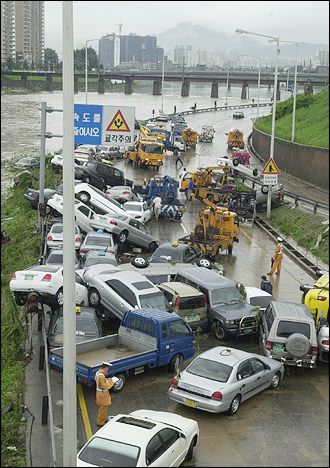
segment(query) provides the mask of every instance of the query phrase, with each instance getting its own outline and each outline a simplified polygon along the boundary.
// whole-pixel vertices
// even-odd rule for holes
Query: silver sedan
[[[168,392],[170,399],[190,407],[214,413],[227,412],[232,415],[237,412],[241,403],[267,388],[276,389],[282,380],[284,373],[284,368],[282,363],[260,355],[246,352],[237,349],[218,346],[201,354],[177,377],[173,378]]]

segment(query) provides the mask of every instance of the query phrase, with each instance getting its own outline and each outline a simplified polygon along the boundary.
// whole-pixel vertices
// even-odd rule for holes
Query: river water
[[[2,174],[1,193],[3,193],[12,182],[13,173],[10,162],[25,156],[38,155],[40,147],[40,102],[46,102],[48,106],[61,110],[63,106],[63,98],[62,91],[18,95],[1,95],[1,164]],[[152,86],[141,87],[131,95],[126,95],[122,93],[106,93],[102,95],[95,92],[88,92],[88,103],[90,104],[135,106],[137,119],[145,119],[152,116],[152,110],[158,115],[161,104],[161,96],[152,96]],[[165,83],[163,105],[165,113],[172,113],[175,105],[178,112],[187,110],[196,103],[198,108],[213,107],[215,99],[210,98],[210,84],[191,83],[190,97],[180,97],[181,87],[180,83]],[[219,143],[212,146],[212,150],[217,152],[225,148],[226,139],[223,130],[227,131],[234,126],[241,128],[241,121],[232,121],[232,110],[191,115],[186,118],[188,124],[199,131],[202,125],[210,124],[216,127],[217,122],[221,121],[224,125],[220,132],[216,133],[214,143]],[[249,99],[241,101],[241,87],[233,87],[228,92],[228,105],[234,105],[242,103],[249,103],[253,98],[257,103],[257,88],[249,88]],[[62,120],[64,116],[59,112],[47,113],[47,131],[61,136],[63,132]],[[62,149],[62,138],[52,138],[46,140],[46,151],[51,152]],[[269,102],[272,96],[272,90],[268,90],[268,87],[260,87],[260,103]],[[216,101],[218,106],[224,105],[226,100],[226,92],[225,85],[219,87],[219,97]],[[75,103],[85,103],[85,92],[80,92],[75,95]],[[256,116],[256,108],[244,110],[245,115],[252,118]],[[269,114],[271,107],[260,108],[259,115]],[[281,91],[281,99],[287,99],[289,93]],[[248,119],[248,127],[252,128],[251,119]],[[246,128],[247,119],[243,119]]]

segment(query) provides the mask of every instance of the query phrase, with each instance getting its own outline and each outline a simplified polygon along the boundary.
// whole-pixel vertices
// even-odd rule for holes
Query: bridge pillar
[[[105,92],[105,81],[103,76],[101,75],[99,75],[98,80],[98,93],[100,94],[104,94]]]
[[[231,83],[228,79],[228,89],[227,87],[228,91],[231,90]]]
[[[309,83],[305,83],[304,86],[304,95],[314,94],[313,93],[313,86]]]
[[[218,88],[218,82],[213,82],[211,88],[211,98],[217,98],[219,97]]]
[[[131,78],[126,78],[125,85],[125,94],[132,94],[133,90],[133,79]]]
[[[153,81],[153,94],[154,96],[158,96],[162,94],[161,91],[162,84],[161,80],[156,79],[156,80]]]
[[[189,96],[190,88],[190,81],[184,79],[182,83],[181,96],[182,97],[187,97]]]
[[[247,82],[243,82],[241,94],[241,99],[247,99],[247,98],[248,83]]]
[[[78,75],[74,75],[74,93],[77,94],[79,90],[79,80]]]
[[[53,76],[49,75],[47,75],[46,78],[46,86],[45,90],[50,92],[53,91]]]

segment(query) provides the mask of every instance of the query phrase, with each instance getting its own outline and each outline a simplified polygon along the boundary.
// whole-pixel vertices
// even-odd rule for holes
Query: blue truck
[[[117,334],[107,336],[83,342],[76,344],[76,374],[78,382],[92,386],[95,382],[95,375],[104,360],[112,362],[108,377],[116,376],[118,380],[112,389],[117,392],[122,389],[128,377],[142,373],[145,369],[166,366],[171,372],[175,372],[181,365],[183,361],[192,357],[195,352],[193,331],[177,314],[151,308],[128,311],[123,318]],[[51,368],[63,372],[63,347],[50,349],[48,359]]]

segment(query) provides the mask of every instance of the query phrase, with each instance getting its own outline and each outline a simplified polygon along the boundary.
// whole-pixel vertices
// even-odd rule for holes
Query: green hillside
[[[329,148],[329,89],[324,89],[316,95],[297,95],[296,110],[295,142],[309,146],[315,146]],[[292,123],[293,97],[287,100],[278,104],[276,108],[276,117],[275,136],[286,140],[291,141]],[[268,116],[257,119],[256,128],[266,133],[271,134],[272,117]]]

